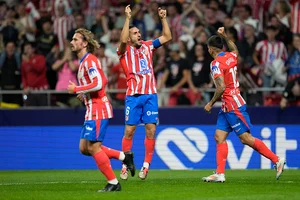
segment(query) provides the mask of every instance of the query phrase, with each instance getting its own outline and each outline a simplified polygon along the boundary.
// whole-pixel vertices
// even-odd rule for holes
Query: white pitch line
[[[94,183],[98,183],[101,181],[82,181],[78,182],[66,181],[60,181],[62,182],[56,181],[51,181],[49,182],[16,182],[4,183],[0,183],[0,186],[4,186],[17,185],[39,185],[56,184],[71,184],[76,183],[81,184]]]

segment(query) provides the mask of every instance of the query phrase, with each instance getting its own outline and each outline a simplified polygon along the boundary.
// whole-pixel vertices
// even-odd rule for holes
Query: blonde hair
[[[94,39],[94,34],[90,31],[86,29],[82,28],[80,28],[76,30],[75,33],[78,33],[82,35],[83,36],[83,40],[87,42],[88,42],[87,49],[88,52],[93,53],[95,49],[99,48],[100,46],[98,42]]]

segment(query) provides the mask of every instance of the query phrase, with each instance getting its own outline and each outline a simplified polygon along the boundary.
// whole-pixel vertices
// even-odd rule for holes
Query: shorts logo
[[[234,124],[232,127],[232,128],[236,128],[236,127],[240,126],[240,123],[236,123],[238,124]]]
[[[147,116],[153,115],[157,115],[159,113],[157,112],[153,112],[155,111],[150,112],[152,111],[148,111],[146,112]]]
[[[125,115],[125,121],[128,121],[129,119],[130,108],[131,107],[127,106],[125,112],[126,117]]]
[[[89,126],[86,126],[86,130],[91,131],[93,130],[93,128]]]
[[[85,133],[84,136],[85,137],[89,135],[91,133]]]

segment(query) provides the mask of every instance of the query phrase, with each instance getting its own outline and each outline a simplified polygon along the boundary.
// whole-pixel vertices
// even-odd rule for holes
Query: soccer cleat
[[[145,167],[142,167],[141,171],[140,171],[138,176],[141,180],[145,180],[147,176],[149,169]]]
[[[284,167],[286,163],[286,159],[284,158],[279,158],[279,160],[274,166],[275,169],[277,173],[276,174],[276,179],[278,180],[283,172],[284,171]]]
[[[207,182],[220,182],[224,183],[225,181],[225,175],[223,174],[219,174],[214,172],[213,174],[207,177],[204,177],[203,176],[202,181]]]
[[[135,174],[135,167],[133,157],[133,152],[129,151],[130,152],[124,152],[125,156],[125,160],[124,158],[123,162],[127,167],[127,171],[128,169],[131,173],[132,178]]]
[[[120,183],[117,183],[116,185],[108,183],[102,190],[98,190],[98,192],[108,192],[121,191],[121,187]]]
[[[126,165],[124,164],[123,163],[120,175],[120,178],[123,180],[127,180],[128,178],[128,170]]]

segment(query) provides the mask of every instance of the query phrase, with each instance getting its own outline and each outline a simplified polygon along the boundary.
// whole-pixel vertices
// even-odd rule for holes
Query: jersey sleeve
[[[213,61],[211,64],[210,69],[211,67],[211,74],[213,78],[214,79],[215,79],[221,76],[224,76],[223,70],[220,62],[216,61]]]
[[[74,92],[77,93],[88,93],[97,91],[101,89],[102,89],[103,85],[102,81],[103,79],[99,71],[100,69],[100,63],[101,62],[89,59],[86,61],[85,62],[85,66],[84,66],[90,80],[90,83],[85,85],[77,86],[75,87]]]

